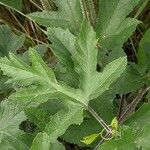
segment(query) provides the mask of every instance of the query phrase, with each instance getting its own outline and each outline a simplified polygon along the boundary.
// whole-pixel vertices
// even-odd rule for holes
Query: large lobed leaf
[[[16,93],[12,94],[10,98],[20,102],[29,103],[27,102],[33,103],[31,102],[43,103],[50,99],[56,98],[61,100],[68,110],[66,111],[60,111],[50,118],[50,120],[46,125],[42,125],[42,128],[48,135],[51,143],[55,142],[58,137],[65,133],[66,129],[72,124],[80,124],[83,119],[83,108],[86,108],[88,103],[90,99],[96,98],[108,89],[111,84],[116,80],[125,69],[126,63],[126,58],[124,57],[116,60],[107,65],[105,69],[100,73],[96,71],[97,57],[96,40],[97,42],[96,35],[89,23],[85,22],[82,27],[80,32],[81,32],[76,40],[76,47],[75,52],[70,51],[71,54],[74,61],[75,67],[80,77],[80,85],[79,89],[72,88],[67,85],[56,80],[55,75],[52,69],[47,66],[37,52],[33,49],[29,49],[30,66],[23,62],[14,55],[10,54],[9,59],[5,57],[0,59],[0,66],[6,76],[12,77],[8,80],[9,83],[13,83],[16,88]],[[67,34],[70,31],[66,30]],[[56,54],[61,55],[61,52]]]

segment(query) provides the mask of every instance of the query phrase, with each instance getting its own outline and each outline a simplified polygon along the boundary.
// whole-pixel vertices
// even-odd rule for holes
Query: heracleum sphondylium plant
[[[126,65],[126,57],[120,58],[107,65],[104,69],[102,73],[96,72],[97,56],[97,51],[96,44],[97,42],[96,35],[89,23],[85,21],[82,26],[80,33],[75,43],[75,50],[72,54],[72,58],[74,62],[75,68],[80,77],[80,84],[78,89],[71,88],[67,85],[56,80],[53,70],[48,67],[44,62],[37,52],[33,49],[29,49],[29,55],[31,66],[27,65],[12,54],[9,55],[10,58],[2,58],[0,61],[0,65],[5,75],[11,77],[7,82],[15,84],[21,88],[15,90],[17,91],[8,98],[13,100],[11,101],[16,101],[19,103],[25,103],[29,104],[28,108],[33,103],[38,103],[37,105],[45,102],[49,99],[53,99],[55,98],[60,99],[63,103],[67,110],[61,110],[52,117],[51,117],[49,122],[45,126],[43,135],[37,137],[33,143],[36,143],[37,138],[45,137],[45,135],[49,136],[49,143],[56,142],[57,138],[63,134],[70,124],[81,124],[83,117],[83,109],[88,109],[88,103],[91,99],[95,98],[108,89],[111,84],[117,79],[124,70]],[[64,32],[68,32],[66,29]],[[2,133],[5,135],[5,132]],[[31,147],[34,148],[34,145]],[[3,125],[2,130],[3,130]]]
[[[32,48],[29,49],[29,64],[25,63],[11,52],[7,58],[0,58],[0,66],[4,74],[9,77],[7,83],[12,84],[15,92],[9,96],[6,100],[2,101],[0,107],[0,149],[30,150],[65,150],[64,146],[57,139],[59,137],[75,144],[81,145],[81,141],[86,144],[91,144],[98,136],[110,141],[103,143],[100,149],[134,149],[141,146],[145,149],[149,149],[148,142],[145,137],[149,136],[148,132],[149,124],[142,125],[143,120],[147,120],[149,112],[149,104],[143,105],[129,120],[125,122],[125,125],[118,128],[117,120],[113,118],[112,113],[108,113],[112,108],[112,101],[115,97],[115,94],[120,94],[136,90],[143,84],[149,84],[147,73],[149,66],[146,62],[149,56],[146,51],[149,40],[149,32],[146,33],[141,42],[138,54],[138,65],[132,64],[126,66],[127,62],[125,55],[122,50],[122,45],[132,34],[136,27],[141,22],[133,18],[126,18],[132,9],[138,4],[139,0],[115,0],[113,1],[99,0],[99,15],[97,21],[93,6],[93,1],[89,0],[84,2],[79,0],[55,0],[58,11],[46,11],[29,14],[28,17],[31,17],[40,24],[47,27],[47,34],[49,39],[52,43],[50,46],[55,56],[58,58],[59,62],[55,68],[51,69],[43,60],[38,52]],[[20,124],[27,119],[36,125],[35,133],[26,133],[20,129]],[[127,108],[127,112],[133,111],[132,106],[140,100],[139,95],[143,95],[150,89],[144,86],[132,103]],[[129,115],[125,112],[118,120],[121,122]],[[97,66],[98,62],[101,66],[101,71],[97,73]],[[104,131],[111,135],[108,137],[103,137]],[[80,133],[73,134],[76,129],[80,129]],[[120,75],[121,77],[116,84],[113,84]],[[132,70],[132,67],[137,68],[138,73]],[[106,58],[105,54],[110,50],[112,50]],[[9,5],[9,2],[5,3],[2,1],[0,4]],[[20,9],[15,7],[11,2],[11,8]],[[93,132],[86,132],[93,127]],[[49,6],[44,10],[52,10]],[[67,130],[71,124],[76,124],[76,126],[72,126]],[[96,129],[97,124],[102,130]],[[138,131],[143,127],[142,133]],[[1,42],[2,48],[6,47]],[[92,115],[88,115],[85,111],[90,113]],[[2,33],[6,35],[2,28]],[[94,30],[90,23],[95,27]],[[44,5],[49,2],[45,1]],[[8,46],[7,52],[10,50]],[[143,70],[141,66],[145,66]],[[98,130],[98,134],[94,132]],[[67,131],[67,134],[63,135]]]

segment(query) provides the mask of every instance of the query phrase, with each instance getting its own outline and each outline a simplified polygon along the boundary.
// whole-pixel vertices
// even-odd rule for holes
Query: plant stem
[[[82,0],[82,3],[84,11],[86,17],[94,28],[96,27],[96,16],[97,18],[96,13],[93,0]]]
[[[40,29],[40,25],[39,27],[38,24],[31,18],[18,10],[8,5],[1,2],[0,1],[0,5],[5,6],[5,7],[15,11],[16,12],[28,19],[32,21],[39,30],[41,30],[45,35],[45,31],[41,28]]]
[[[144,95],[148,92],[149,89],[150,91],[150,87],[148,87],[144,86],[139,92],[135,99],[131,102],[131,105],[130,103],[128,107],[123,114],[121,113],[122,114],[119,118],[118,120],[119,124],[123,123],[128,116],[130,116],[135,109],[135,108]],[[106,140],[104,139],[102,139],[96,146],[94,149],[95,150],[97,150],[101,144]],[[108,131],[104,137],[106,138],[110,136],[112,134],[110,133]],[[121,104],[122,106],[120,107],[122,107],[125,100],[125,99],[124,95],[122,98],[123,102]]]
[[[118,120],[119,124],[123,123],[128,116],[130,116],[135,109],[135,108],[144,95],[150,88],[150,87],[148,87],[144,86],[139,92],[137,96],[135,98],[129,105],[125,111]]]
[[[134,17],[134,18],[138,18],[139,16],[142,12],[147,4],[149,0],[145,0],[138,10]]]
[[[36,6],[39,10],[43,11],[43,10],[37,3],[32,0],[29,1]]]
[[[121,99],[119,107],[118,117],[119,119],[122,114],[123,113],[126,102],[126,96],[123,94],[121,98]]]
[[[107,133],[111,134],[112,132],[111,128],[110,128],[100,116],[89,106],[88,105],[87,109],[92,115],[101,125],[106,131]]]

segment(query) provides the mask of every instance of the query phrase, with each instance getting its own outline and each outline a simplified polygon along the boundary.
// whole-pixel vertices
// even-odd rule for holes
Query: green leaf
[[[97,39],[96,38],[96,34],[93,29],[88,22],[85,21],[83,25],[82,26],[81,30],[76,42],[76,48],[77,52],[73,55],[73,57],[75,64],[75,68],[76,72],[80,75],[80,87],[88,98],[89,95],[89,100],[92,99],[96,98],[108,89],[111,84],[116,80],[125,69],[126,67],[126,57],[120,58],[108,64],[104,69],[102,73],[100,73],[96,71],[97,59],[97,54],[98,50],[96,48]]]
[[[45,133],[38,133],[34,140],[33,139],[33,143],[30,149],[31,150],[49,150],[50,148],[50,144],[49,135],[48,137],[47,133],[43,132]]]
[[[130,27],[132,21],[133,24],[135,20],[134,19],[126,18],[126,17],[133,9],[139,2],[141,0],[116,0],[109,2],[106,0],[100,0],[99,7],[100,12],[99,13],[99,20],[98,29],[98,33],[101,37],[105,38],[109,37],[113,35],[116,35],[125,29],[125,27]]]
[[[93,78],[95,78],[97,71],[96,73],[97,58],[97,54],[98,50],[96,48],[97,41],[96,36],[96,34],[93,29],[88,22],[85,21],[81,28],[81,30],[79,35],[76,41],[76,52],[73,52],[73,57],[75,64],[75,68],[76,72],[80,75],[80,87],[84,92],[87,96],[87,93],[89,96],[92,92],[93,85],[94,86],[95,86],[92,82]]]
[[[135,66],[134,62],[133,64],[129,64],[126,68],[126,70],[124,72],[115,84],[114,86],[116,86],[113,88],[117,89],[117,93],[123,94],[126,93],[132,92],[137,90],[142,87],[143,84],[144,86],[144,80],[145,76],[141,75],[134,66]]]
[[[44,132],[46,132],[50,138],[50,142],[55,142],[58,137],[64,134],[68,127],[72,124],[80,124],[83,119],[83,108],[85,109],[90,99],[96,98],[107,90],[112,83],[116,80],[125,69],[126,63],[126,59],[125,57],[115,60],[106,66],[106,67],[101,73],[96,71],[97,59],[97,55],[96,42],[97,44],[96,34],[88,22],[84,22],[79,35],[76,41],[76,51],[72,53],[72,56],[75,64],[75,68],[78,73],[80,77],[80,88],[78,89],[72,88],[64,83],[57,81],[54,73],[52,69],[48,67],[39,55],[35,50],[30,48],[29,51],[30,65],[28,65],[19,59],[14,55],[10,53],[9,59],[5,57],[0,59],[0,66],[5,75],[11,77],[8,81],[9,83],[13,83],[16,90],[16,92],[9,97],[15,100],[24,104],[29,103],[31,108],[31,106],[37,107],[38,104],[44,103],[50,99],[53,100],[58,99],[62,101],[64,105],[65,109],[58,111],[57,113],[50,117],[50,121],[46,125],[46,126],[42,124],[42,130],[44,127]],[[103,107],[104,104],[100,102],[102,105],[99,105]],[[99,123],[97,128],[100,128]]]
[[[127,61],[126,62],[126,57],[121,57],[123,58],[119,58],[113,61],[107,65],[106,66],[103,71],[102,73],[98,73],[92,81],[93,84],[95,85],[92,90],[93,90],[93,92],[90,96],[90,99],[93,99],[97,97],[107,90],[108,90],[111,84],[116,81],[116,79],[120,77],[121,73],[125,70]]]
[[[74,125],[70,126],[68,130],[66,132],[62,137],[67,142],[76,144],[80,146],[86,146],[80,140],[87,136],[88,135],[92,135],[93,133],[97,133],[103,129],[95,119],[93,116],[91,116],[87,111],[87,116],[85,116],[83,122],[82,121],[81,125]],[[98,114],[99,115],[103,118],[104,118],[106,123],[109,124],[111,123],[111,121],[114,117],[113,111],[112,108],[112,103],[114,98],[117,93],[113,90],[109,90],[104,93],[96,99],[93,100],[89,102],[89,104]],[[91,145],[88,145],[93,148],[95,146],[96,142]]]
[[[1,102],[0,107],[0,149],[9,149],[18,150],[23,149],[21,150],[26,150],[28,149],[28,145],[25,144],[24,141],[21,140],[21,135],[22,137],[24,133],[19,128],[20,123],[25,120],[25,116],[23,112],[23,108],[27,107],[25,106],[27,105],[22,106],[17,102],[13,101],[15,100],[8,99],[10,100],[5,100]]]
[[[49,11],[37,12],[29,14],[29,18],[30,17],[35,20],[35,21],[41,25],[43,25],[47,27],[60,27],[65,29],[68,28],[74,33],[77,34],[79,30],[81,22],[82,22],[83,18],[82,10],[81,7],[80,0],[55,0],[55,3],[58,8],[58,11]]]
[[[44,130],[46,125],[50,120],[50,114],[43,110],[38,108],[30,107],[32,108],[27,108],[25,111],[25,113],[28,119],[38,127],[40,131],[43,131]]]
[[[44,130],[49,136],[51,141],[52,141],[56,140],[59,136],[63,135],[68,127],[72,124],[80,124],[82,122],[83,118],[83,110],[79,105],[77,109],[77,106],[72,106],[68,111],[65,110],[61,110],[52,116],[49,123],[47,124],[46,125],[45,130]]]
[[[0,0],[0,2],[4,3],[4,4],[12,7],[20,11],[22,10],[22,0],[14,0],[16,1],[12,0]]]
[[[7,56],[8,58],[9,52],[17,53],[16,52],[17,50],[22,47],[25,39],[24,36],[19,36],[15,35],[7,25],[1,25],[0,28],[0,57],[2,57]]]
[[[53,150],[66,150],[62,143],[61,143],[57,141],[56,141],[52,143],[51,144],[50,149]]]
[[[119,150],[134,150],[136,149],[136,145],[134,141],[135,139],[134,131],[130,128],[128,126],[124,126],[122,127],[121,128],[121,134],[120,138],[111,140],[104,143],[97,149],[100,150],[116,150],[114,149]]]
[[[111,1],[107,0],[100,0],[99,3],[99,16],[97,28],[97,37],[101,38],[99,40],[100,46],[102,49],[103,51],[104,49],[107,51],[111,49],[112,50],[114,50],[122,47],[124,42],[130,37],[136,28],[136,26],[141,22],[137,20],[136,19],[127,17],[127,16],[139,2],[141,0],[115,0]]]
[[[137,56],[138,61],[139,69],[141,73],[145,73],[150,67],[149,61],[148,61],[150,57],[150,47],[149,49],[150,45],[150,29],[148,29],[142,38],[140,42],[138,51]]]
[[[50,135],[51,140],[53,139],[57,139],[58,136],[62,135],[65,131],[70,125],[75,123],[79,124],[81,123],[83,118],[82,111],[83,111],[81,105],[77,105],[76,103],[71,104],[68,100],[74,100],[80,103],[80,99],[82,103],[83,96],[74,89],[70,88],[67,86],[63,84],[59,84],[56,80],[53,71],[49,68],[48,68],[35,50],[31,49],[29,51],[30,58],[32,65],[30,66],[27,65],[18,59],[13,55],[10,56],[10,61],[6,58],[2,58],[0,63],[4,73],[8,74],[14,78],[10,79],[10,81],[16,82],[20,81],[19,84],[23,86],[26,85],[33,84],[29,86],[28,86],[18,89],[16,93],[12,94],[10,97],[20,102],[25,102],[27,103],[36,102],[40,103],[45,102],[49,99],[54,98],[54,97],[59,98],[64,102],[66,106],[71,107],[68,111],[62,111],[58,112],[55,116],[51,118],[50,122],[46,125],[45,131]]]
[[[29,87],[25,88],[25,93],[23,88],[23,92],[25,95],[26,96],[30,96],[34,95],[33,99],[34,98],[38,97],[39,95],[43,95],[43,92],[50,95],[54,98],[55,97],[57,98],[62,96],[63,95],[70,98],[71,99],[73,99],[78,102],[82,102],[84,99],[84,95],[82,95],[80,91],[69,87],[66,85],[61,83],[61,84],[56,81],[54,73],[44,62],[37,52],[35,50],[31,49],[29,51],[30,61],[32,62],[32,66],[30,66],[26,64],[20,60],[15,56],[12,54],[10,54],[10,60],[9,60],[6,58],[2,58],[0,61],[0,66],[4,73],[5,74],[14,78],[11,79],[7,81],[15,83],[22,85],[21,86],[33,84],[34,83],[35,85],[33,89],[31,90],[32,87]],[[40,88],[41,87],[38,93],[36,94],[35,88],[38,84]],[[44,90],[43,89],[43,88],[47,90],[46,91]]]
[[[52,143],[50,143],[50,140],[48,135],[46,135],[48,134],[44,132],[42,133],[41,131],[40,134],[39,132],[33,141],[32,145],[30,149],[31,150],[65,150],[64,145],[57,141],[55,141]]]
[[[138,147],[142,146],[143,149],[146,150],[150,149],[149,140],[148,140],[150,136],[149,132],[148,132],[150,128],[150,123],[149,125],[150,119],[149,120],[150,112],[150,103],[147,103],[143,104],[139,109],[139,110],[134,113],[125,123],[126,124],[130,126],[131,128],[135,129],[136,133],[136,138],[135,142],[138,146]]]
[[[149,119],[150,111],[150,103],[146,103],[142,105],[139,109],[139,110],[134,113],[125,123],[126,124],[132,127],[137,130],[141,129],[143,126],[144,125],[146,125],[149,121],[150,123],[150,117]]]
[[[63,81],[68,84],[68,85],[72,87],[77,88],[79,83],[78,82],[78,75],[74,70],[74,63],[71,57],[76,51],[75,46],[75,36],[68,30],[64,30],[60,28],[48,28],[48,29],[47,33],[48,37],[52,43],[51,46],[50,44],[52,50],[55,55],[59,59],[60,63],[61,64],[57,64],[57,65],[55,68],[55,74],[57,79]],[[62,72],[63,67],[65,67],[63,71]]]
[[[6,76],[4,76],[0,74],[0,92],[6,92],[6,91],[11,89],[12,87],[12,85],[10,84],[5,84],[5,83],[8,79],[8,77]]]
[[[71,54],[74,53],[75,53],[75,36],[72,34],[71,34],[69,30],[64,30],[60,28],[48,28],[48,29],[47,33],[48,37],[52,43],[51,45],[53,53],[54,53],[56,57],[57,56],[62,64],[71,68],[73,68],[73,60],[71,58]]]
[[[84,139],[80,141],[87,145],[91,144],[100,134],[100,133],[95,134],[97,133],[90,135],[82,138]]]
[[[138,130],[137,135],[135,143],[136,143],[138,147],[142,147],[143,150],[149,150],[150,148],[149,142],[150,134],[149,129],[150,131],[150,124],[148,123],[149,124],[145,124],[143,128],[139,131]]]

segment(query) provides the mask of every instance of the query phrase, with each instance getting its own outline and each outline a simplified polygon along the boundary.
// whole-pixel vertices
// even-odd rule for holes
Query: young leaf
[[[29,18],[30,17],[36,21],[38,23],[45,26],[50,27],[54,27],[69,28],[73,33],[77,34],[79,30],[81,22],[82,22],[83,18],[83,16],[81,6],[81,1],[79,0],[55,0],[55,3],[58,8],[58,11],[49,11],[37,12],[30,14],[29,13]]]
[[[80,141],[87,145],[91,144],[100,134],[100,133],[95,134],[97,133],[90,135],[82,138],[84,139]]]

